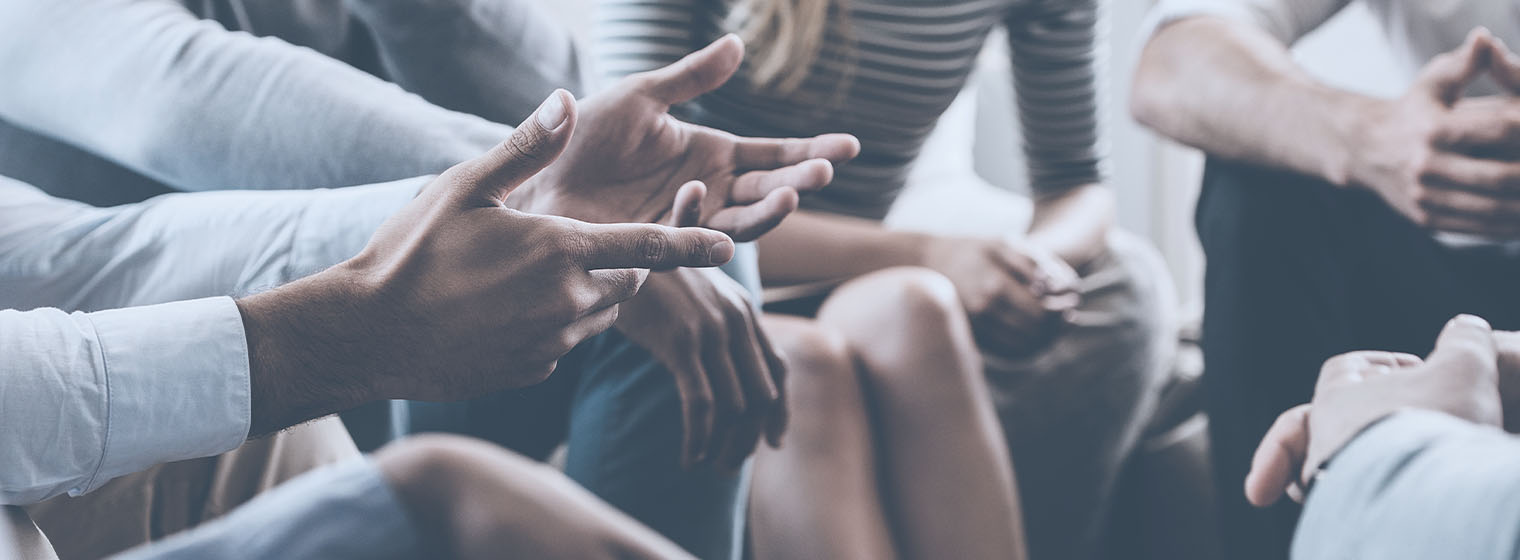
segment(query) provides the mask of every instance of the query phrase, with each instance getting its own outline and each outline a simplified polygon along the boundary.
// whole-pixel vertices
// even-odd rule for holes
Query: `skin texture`
[[[1512,200],[1520,187],[1520,165],[1511,161],[1520,146],[1520,108],[1512,98],[1461,99],[1464,87],[1485,74],[1512,91],[1520,91],[1520,59],[1485,29],[1475,29],[1460,47],[1430,60],[1403,97],[1386,101],[1332,88],[1308,76],[1292,59],[1287,47],[1258,28],[1221,18],[1201,16],[1178,21],[1159,30],[1143,50],[1133,87],[1131,110],[1136,119],[1168,137],[1221,157],[1282,167],[1321,178],[1335,185],[1369,189],[1412,222],[1431,229],[1502,238],[1520,237],[1520,205]]]
[[[1482,425],[1502,426],[1504,407],[1500,397],[1500,361],[1495,334],[1484,319],[1464,314],[1451,320],[1438,338],[1435,349],[1425,360],[1406,354],[1364,351],[1345,354],[1329,359],[1322,368],[1312,403],[1293,408],[1281,415],[1267,433],[1258,448],[1245,484],[1246,497],[1254,504],[1265,508],[1294,486],[1307,481],[1316,470],[1369,425],[1400,410],[1414,408],[1438,411]]]
[[[430,556],[466,560],[509,557],[523,558],[628,559],[691,559],[689,553],[601,501],[553,468],[514,454],[486,442],[456,436],[428,435],[412,437],[381,449],[374,455],[374,462],[418,525]]]
[[[487,154],[447,170],[379,228],[361,254],[328,270],[289,285],[238,301],[250,347],[253,434],[261,434],[375,399],[451,400],[541,382],[553,369],[558,358],[586,338],[609,328],[617,318],[617,304],[634,295],[649,270],[682,266],[715,266],[733,257],[733,242],[721,233],[698,228],[679,229],[655,224],[590,224],[566,218],[526,214],[502,205],[511,190],[554,161],[568,143],[575,126],[575,100],[563,91],[557,92],[506,141]]]

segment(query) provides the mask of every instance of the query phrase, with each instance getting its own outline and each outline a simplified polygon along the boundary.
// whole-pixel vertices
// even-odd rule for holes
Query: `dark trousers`
[[[1197,227],[1207,259],[1203,343],[1205,367],[1204,386],[1227,559],[1285,558],[1300,508],[1286,500],[1266,510],[1254,510],[1243,498],[1242,485],[1257,443],[1278,414],[1309,399],[1321,364],[1334,355],[1355,350],[1385,350],[1427,355],[1445,322],[1461,312],[1486,317],[1497,329],[1520,329],[1520,259],[1493,249],[1454,250],[1435,241],[1430,234],[1394,212],[1375,195],[1361,189],[1342,189],[1302,175],[1210,158],[1197,211]]]

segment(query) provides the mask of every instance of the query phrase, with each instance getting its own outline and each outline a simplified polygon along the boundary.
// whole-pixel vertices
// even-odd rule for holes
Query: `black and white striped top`
[[[803,200],[806,208],[878,219],[884,216],[905,184],[908,170],[938,119],[961,90],[990,31],[999,23],[1007,26],[1031,189],[1040,196],[1101,180],[1102,169],[1098,113],[1099,0],[833,0],[838,4],[820,56],[800,90],[783,98],[756,91],[747,78],[748,65],[719,90],[697,100],[682,117],[741,135],[782,137],[846,131],[860,137],[863,152],[857,160],[839,167],[832,186]],[[620,76],[663,66],[722,36],[729,4],[723,0],[602,0],[597,16],[598,64],[605,74]]]

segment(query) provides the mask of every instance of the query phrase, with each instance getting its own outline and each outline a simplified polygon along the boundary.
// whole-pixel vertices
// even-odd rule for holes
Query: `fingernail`
[[[709,253],[710,264],[719,265],[727,263],[734,257],[735,251],[735,245],[730,241],[720,241],[711,246]]]
[[[1466,314],[1462,314],[1452,319],[1454,323],[1485,329],[1491,329],[1490,324],[1484,319],[1474,315]]]
[[[566,120],[568,114],[563,99],[563,94],[557,90],[540,106],[536,113],[536,118],[541,125],[548,130],[553,131],[560,127]]]

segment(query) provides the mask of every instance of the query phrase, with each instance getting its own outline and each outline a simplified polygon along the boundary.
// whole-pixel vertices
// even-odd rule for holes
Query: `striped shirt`
[[[834,0],[838,5],[819,56],[800,89],[784,97],[757,90],[748,78],[748,63],[731,82],[682,109],[689,120],[742,135],[784,137],[848,131],[861,139],[862,151],[857,159],[838,168],[832,186],[803,199],[806,208],[876,219],[883,218],[905,185],[909,168],[939,118],[962,89],[991,30],[1000,23],[1007,27],[1031,190],[1039,196],[1102,180],[1102,158],[1098,117],[1099,0]],[[602,0],[597,19],[599,69],[611,77],[653,69],[672,62],[726,33],[727,4],[722,0]]]

